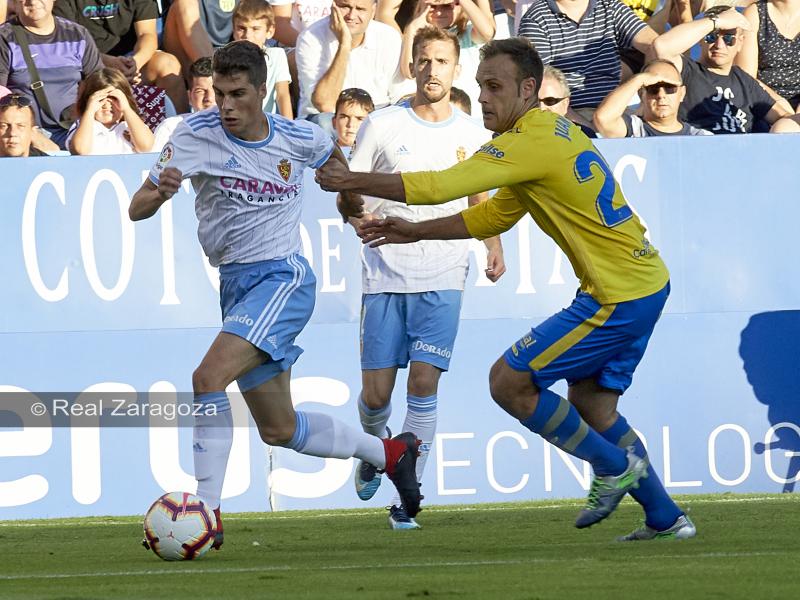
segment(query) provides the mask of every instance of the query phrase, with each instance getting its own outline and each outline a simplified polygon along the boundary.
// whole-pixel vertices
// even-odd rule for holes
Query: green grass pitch
[[[228,600],[257,598],[392,599],[435,598],[528,599],[619,598],[624,600],[742,598],[753,600],[798,597],[797,573],[800,556],[800,495],[725,495],[679,497],[698,527],[698,537],[692,540],[618,543],[613,539],[637,526],[641,512],[629,499],[605,522],[585,531],[571,526],[580,502],[572,501],[429,507],[420,515],[421,531],[389,531],[384,510],[376,509],[229,515],[225,521],[226,540],[223,549],[195,562],[165,563],[141,546],[142,531],[139,517],[0,522],[0,599],[211,599]]]

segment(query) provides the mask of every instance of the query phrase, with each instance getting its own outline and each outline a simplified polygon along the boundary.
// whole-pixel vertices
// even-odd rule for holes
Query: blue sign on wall
[[[646,440],[653,462],[671,492],[792,491],[800,475],[800,352],[800,280],[794,276],[793,239],[800,212],[796,197],[800,175],[788,163],[798,150],[798,137],[749,135],[694,139],[601,140],[598,144],[665,259],[672,273],[672,295],[621,409]],[[14,190],[4,194],[0,232],[5,282],[0,315],[0,391],[119,393],[127,391],[166,397],[191,391],[191,374],[219,328],[216,272],[207,265],[196,238],[193,199],[188,186],[150,220],[133,224],[126,218],[129,199],[148,171],[154,155],[128,157],[76,157],[2,161],[0,169]],[[589,481],[588,468],[549,446],[493,405],[488,392],[488,366],[525,330],[570,302],[578,284],[564,255],[527,218],[502,237],[509,271],[495,286],[482,276],[483,245],[475,242],[459,334],[450,369],[440,382],[439,428],[422,486],[428,503],[494,501],[583,495]],[[0,518],[141,513],[162,490],[193,489],[190,429],[169,427],[63,427],[34,417],[16,405],[0,405],[0,442]],[[360,299],[360,243],[335,212],[332,195],[319,191],[308,171],[302,240],[318,279],[318,302],[312,322],[298,341],[307,350],[293,369],[295,402],[308,410],[326,411],[358,427],[356,404],[360,382],[357,321]],[[246,408],[234,400],[237,430],[224,493],[227,511],[357,506],[351,480],[354,461],[322,460],[264,446],[247,423]],[[397,431],[404,416],[404,381],[398,381],[391,425]],[[379,507],[391,498],[388,485],[373,502]]]

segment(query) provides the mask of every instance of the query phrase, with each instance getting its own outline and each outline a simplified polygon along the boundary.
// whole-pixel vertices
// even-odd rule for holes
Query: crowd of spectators
[[[540,108],[565,115],[591,136],[630,137],[800,131],[800,0],[740,0],[737,8],[711,0],[113,0],[0,0],[0,156],[38,156],[48,154],[118,154],[159,151],[184,115],[214,106],[210,59],[215,49],[235,40],[247,39],[263,47],[269,80],[263,111],[320,123],[344,148],[352,146],[359,125],[373,109],[402,100],[414,87],[409,67],[413,37],[420,28],[431,25],[455,33],[460,43],[460,68],[452,101],[467,113],[480,106],[475,76],[481,45],[499,35],[520,35],[532,41],[547,67],[540,91]]]

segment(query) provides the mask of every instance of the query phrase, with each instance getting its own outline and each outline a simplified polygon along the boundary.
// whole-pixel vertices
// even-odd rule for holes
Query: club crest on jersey
[[[278,163],[277,168],[278,172],[283,179],[288,182],[291,175],[292,166],[289,160],[284,158]]]
[[[168,162],[172,159],[174,153],[172,145],[168,142],[163,148],[159,157],[158,161],[158,165],[162,168],[166,166]]]
[[[466,158],[466,154],[467,154],[466,150],[463,146],[459,146],[456,151],[456,157],[458,162],[463,162]]]

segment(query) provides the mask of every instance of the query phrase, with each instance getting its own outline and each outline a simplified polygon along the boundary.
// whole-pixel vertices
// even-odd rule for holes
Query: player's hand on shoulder
[[[163,200],[169,200],[179,190],[182,180],[182,172],[176,168],[172,167],[167,167],[160,173],[159,178],[158,191]]]
[[[487,267],[485,271],[485,274],[488,279],[493,282],[497,282],[506,271],[506,269],[502,247],[490,249],[487,255]]]
[[[394,244],[413,243],[421,239],[415,234],[416,224],[404,220],[396,217],[386,217],[388,218],[377,220],[369,220],[362,222],[357,231],[358,235],[362,239],[362,243],[367,244],[371,247],[377,247],[388,244]]]

